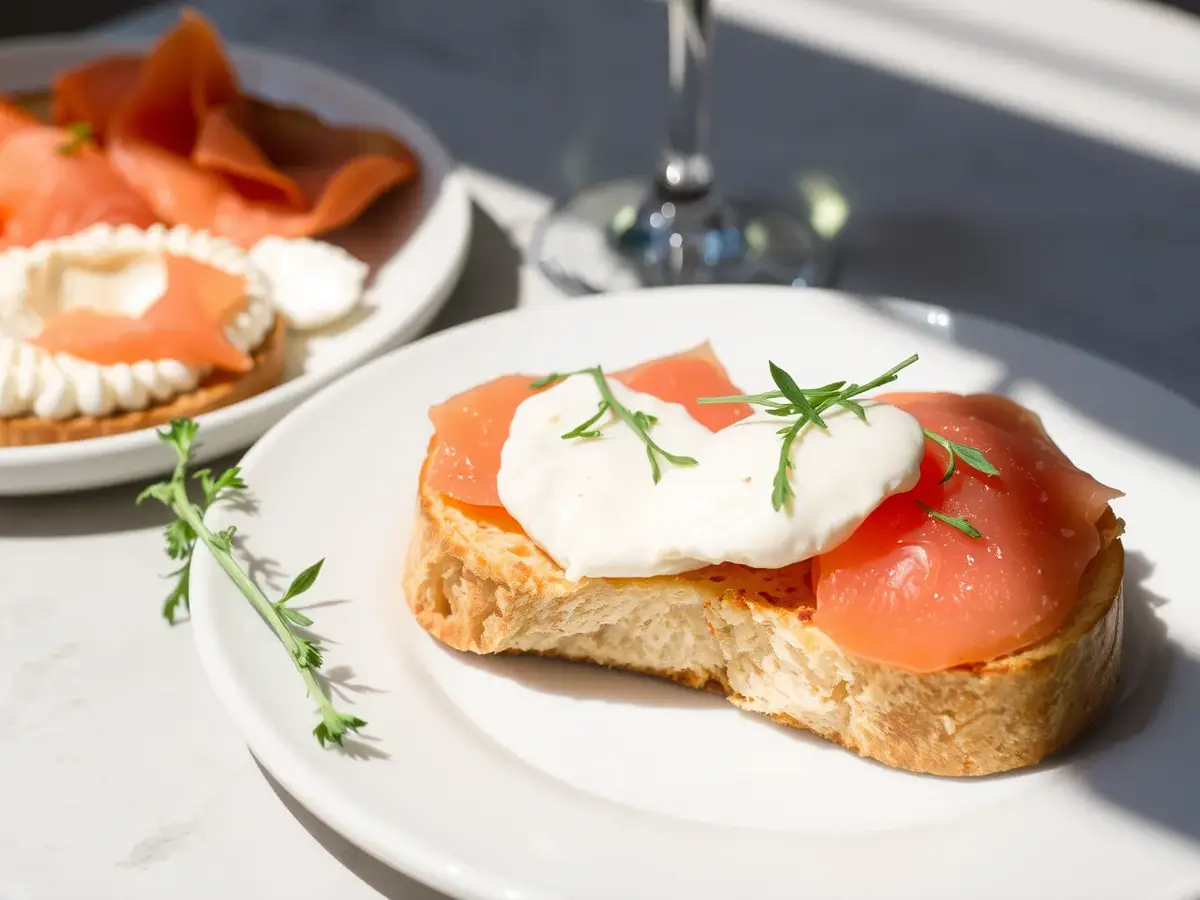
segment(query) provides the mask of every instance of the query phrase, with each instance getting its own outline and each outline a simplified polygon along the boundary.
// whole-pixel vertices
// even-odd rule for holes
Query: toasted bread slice
[[[524,653],[560,657],[660,676],[696,688],[720,689],[737,706],[816,733],[859,754],[901,769],[939,775],[984,775],[1032,765],[1073,741],[1108,705],[1117,684],[1123,623],[1121,522],[1108,510],[1101,522],[1106,544],[1083,575],[1077,606],[1057,634],[1042,644],[991,662],[928,674],[916,674],[852,657],[811,623],[813,609],[804,566],[769,571],[730,565],[657,578],[569,580],[503,510],[462,505],[427,488],[422,470],[418,514],[406,561],[404,585],[408,603],[423,629],[450,647],[481,654]]]

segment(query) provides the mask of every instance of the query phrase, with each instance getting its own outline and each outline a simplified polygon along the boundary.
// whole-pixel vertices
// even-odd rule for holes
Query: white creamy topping
[[[261,239],[250,251],[252,261],[269,281],[277,307],[292,328],[298,331],[310,331],[325,327],[343,318],[356,307],[360,300],[369,266],[335,244],[305,238],[287,239],[272,236]]]
[[[644,577],[677,573],[727,561],[760,568],[780,568],[825,552],[844,540],[887,497],[916,486],[925,440],[918,420],[893,406],[865,403],[867,423],[846,410],[831,410],[822,415],[829,428],[807,427],[793,444],[791,482],[795,496],[781,512],[771,506],[772,484],[781,451],[780,419],[761,414],[714,433],[690,417],[684,407],[628,390],[611,379],[609,384],[619,403],[658,417],[649,434],[665,451],[698,459],[697,466],[679,467],[663,462],[661,482],[653,483],[645,446],[631,428],[606,416],[600,438],[565,440],[560,436],[595,414],[599,397],[594,380],[577,375],[524,401],[517,409],[501,457],[497,491],[506,509],[572,580],[584,577]]]
[[[195,389],[208,371],[173,360],[147,360],[128,365],[99,365],[63,354],[50,355],[26,342],[42,330],[43,322],[60,310],[82,307],[137,317],[162,295],[167,283],[163,252],[188,256],[246,279],[246,305],[225,329],[230,342],[245,353],[256,351],[271,329],[275,316],[269,285],[245,252],[226,240],[180,226],[169,229],[159,225],[143,230],[128,226],[97,225],[65,238],[41,242],[27,249],[15,248],[0,255],[0,417],[34,416],[51,419],[106,415],[123,410],[138,410]]]

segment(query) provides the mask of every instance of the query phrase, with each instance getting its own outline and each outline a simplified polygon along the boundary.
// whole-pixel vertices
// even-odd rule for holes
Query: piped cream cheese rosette
[[[225,338],[240,353],[251,354],[262,345],[276,317],[268,282],[246,254],[229,241],[183,227],[142,229],[99,225],[65,238],[41,242],[29,248],[14,248],[0,256],[0,418],[30,416],[57,421],[78,416],[101,417],[163,403],[196,389],[209,372],[209,367],[165,357],[104,364],[61,352],[49,352],[34,343],[59,314],[85,310],[101,315],[140,318],[167,290],[167,255],[187,257],[244,280],[244,297],[241,307],[224,326]]]
[[[147,358],[130,349],[120,361],[111,360],[112,346],[101,352],[65,352],[48,337],[65,315],[85,311],[95,323],[104,315],[139,320],[167,293],[169,259],[185,258],[240,279],[243,289],[234,312],[223,320],[223,334],[231,350],[249,359],[269,338],[278,313],[293,330],[310,331],[339,321],[359,303],[368,267],[335,245],[307,239],[266,238],[248,253],[227,240],[182,226],[141,228],[98,225],[71,236],[0,253],[0,420],[28,417],[56,422],[81,417],[105,417],[164,404],[197,390],[213,370],[214,365],[172,358],[171,346],[171,322],[160,345],[141,348]],[[175,327],[175,337],[185,333],[182,323]]]

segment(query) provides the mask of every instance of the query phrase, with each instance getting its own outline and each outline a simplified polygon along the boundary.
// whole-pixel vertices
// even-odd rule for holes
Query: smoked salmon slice
[[[1122,495],[1075,467],[1048,437],[1037,416],[1000,395],[888,394],[876,398],[910,412],[924,427],[960,444],[980,449],[1000,474],[989,477],[960,462],[947,482],[941,483],[947,459],[946,451],[929,439],[918,485],[913,491],[887,499],[844,543],[814,560],[815,623],[845,650],[866,659],[915,672],[929,672],[993,659],[1044,641],[1061,627],[1075,606],[1083,571],[1103,546],[1097,523],[1109,502]],[[949,516],[968,520],[982,535],[977,539],[929,515],[920,504]]]
[[[145,60],[126,55],[100,60],[66,73],[57,82],[53,107],[56,122],[86,121],[103,141],[115,169],[141,194],[160,220],[210,231],[249,248],[264,236],[300,237],[324,233],[350,223],[383,193],[416,177],[419,166],[413,153],[397,138],[371,130],[331,127],[301,110],[284,109],[244,96],[214,28],[199,14],[185,9],[177,26],[163,37]]]
[[[501,454],[517,406],[537,391],[530,386],[539,375],[507,375],[454,396],[430,410],[437,442],[426,472],[426,482],[437,491],[465,503],[481,506],[501,506],[496,484]],[[744,404],[700,405],[695,399],[702,396],[726,396],[742,393],[729,379],[725,370],[707,343],[685,352],[649,361],[610,376],[631,389],[684,405],[692,416],[714,431],[747,417],[752,410]]]
[[[40,124],[36,118],[21,108],[0,98],[0,145],[9,137]]]
[[[691,416],[714,432],[746,418],[752,411],[747,404],[700,404],[695,401],[699,397],[714,397],[735,395],[741,393],[731,382],[725,369],[716,356],[709,343],[705,342],[685,352],[657,360],[652,360],[617,373],[613,377],[631,390],[652,395],[662,400],[684,405]]]
[[[82,121],[89,124],[96,139],[103,144],[109,124],[117,108],[135,89],[142,70],[142,57],[136,54],[121,54],[93,62],[60,74],[54,81],[51,100],[51,117],[54,124],[63,128]]]
[[[145,360],[175,359],[187,364],[244,373],[254,366],[250,358],[227,340],[223,326],[244,304],[246,290],[245,279],[186,256],[167,254],[164,258],[167,271],[166,292],[139,317],[122,316],[79,307],[66,310],[49,319],[31,343],[52,354],[64,354],[101,365],[131,364]]]
[[[467,503],[483,506],[501,506],[496,484],[502,446],[507,439],[511,421],[518,406],[536,391],[529,385],[540,376],[515,374],[503,376],[452,397],[431,409],[429,414],[434,426],[437,444],[426,472],[427,482],[441,493]]]
[[[10,131],[7,137],[0,137],[0,249],[15,246],[27,246],[42,240],[67,236],[94,224],[129,225],[144,228],[156,223],[157,218],[141,196],[114,171],[106,157],[88,141],[68,130],[34,123]],[[0,130],[12,123],[6,114],[0,114]]]

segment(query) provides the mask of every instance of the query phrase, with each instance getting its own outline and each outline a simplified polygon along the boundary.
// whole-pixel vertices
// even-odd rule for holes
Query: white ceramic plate
[[[197,559],[192,576],[195,638],[214,688],[263,764],[307,807],[367,851],[454,897],[494,900],[555,900],[788,898],[953,900],[1028,897],[1193,900],[1200,895],[1200,604],[1196,603],[1192,517],[1200,504],[1200,412],[1166,390],[1077,350],[985,321],[902,302],[871,304],[828,292],[713,287],[634,293],[502,314],[423,339],[346,378],[290,415],[247,453],[244,472],[259,504],[257,513],[216,510],[213,525],[237,524],[249,553],[278,575],[274,588],[320,556],[328,559],[310,603],[341,703],[371,723],[345,753],[320,749],[310,734],[314,717],[293,668],[270,632],[208,557]],[[1128,521],[1127,650],[1122,696],[1104,728],[1068,755],[1029,772],[977,780],[936,779],[895,772],[808,736],[738,711],[720,698],[648,679],[546,660],[470,657],[443,649],[413,624],[399,587],[418,470],[430,431],[426,407],[501,372],[558,370],[598,362],[614,368],[709,338],[735,380],[750,391],[766,383],[768,356],[811,383],[870,377],[915,351],[922,355],[900,386],[1005,392],[1041,413],[1051,433],[1080,465],[1128,492],[1118,511]]]
[[[412,146],[423,166],[419,204],[387,198],[366,214],[379,229],[395,229],[397,239],[375,258],[374,280],[361,310],[345,322],[290,347],[287,378],[280,386],[237,404],[199,417],[205,431],[204,458],[213,458],[247,445],[315,390],[368,359],[417,335],[444,304],[463,269],[470,240],[471,207],[464,183],[448,153],[421,122],[381,93],[321,67],[261,50],[231,46],[230,53],[246,91],[278,102],[299,105],[332,122],[373,125],[391,131]],[[123,435],[55,445],[0,449],[0,496],[89,488],[157,474],[172,464],[169,449],[162,446],[151,429]],[[56,38],[0,43],[0,94],[42,89],[65,68],[113,51],[146,49],[146,41],[99,38]]]

